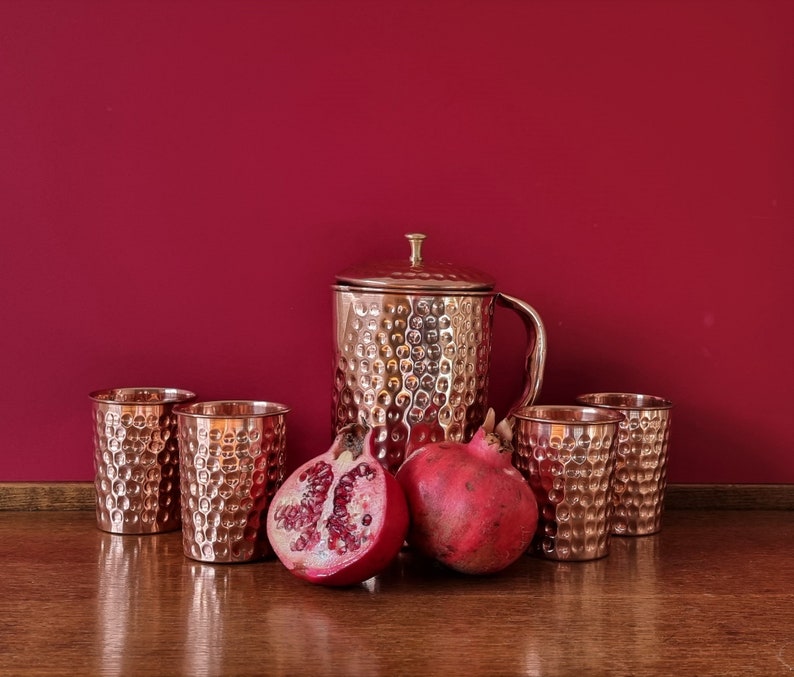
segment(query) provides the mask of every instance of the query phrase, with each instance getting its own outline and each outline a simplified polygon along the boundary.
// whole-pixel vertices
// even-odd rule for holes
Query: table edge
[[[794,484],[690,484],[676,483],[668,485],[665,498],[665,509],[708,510],[794,510]],[[88,482],[0,482],[0,511],[66,511],[93,510],[95,505],[94,483]]]

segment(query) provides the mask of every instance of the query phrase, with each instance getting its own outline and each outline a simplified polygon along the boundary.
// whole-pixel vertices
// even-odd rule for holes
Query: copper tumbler
[[[144,387],[125,387],[95,391],[89,394],[92,404],[97,526],[104,531],[123,534],[142,534],[172,531],[180,527],[179,458],[176,420],[172,411],[174,404],[195,399],[194,393],[176,388]]]
[[[668,453],[672,402],[663,398],[649,395],[628,393],[592,393],[578,396],[576,401],[583,405],[602,407],[622,413],[624,418],[619,427],[618,436],[613,498],[612,532],[617,535],[634,536],[654,534],[661,530],[667,477]]]
[[[286,463],[286,414],[291,410],[283,404],[260,401],[216,401],[195,403],[175,408],[179,427],[181,478],[183,548],[186,556],[199,561],[222,563],[245,562],[259,559],[271,553],[266,533],[266,513],[270,501],[285,477]]]
[[[529,551],[546,559],[572,561],[599,559],[609,554],[612,479],[615,463],[614,449],[618,426],[623,417],[620,413],[592,407],[572,406],[532,406],[520,408],[513,413],[515,451],[513,461],[528,481],[538,501],[539,515],[538,529]]]

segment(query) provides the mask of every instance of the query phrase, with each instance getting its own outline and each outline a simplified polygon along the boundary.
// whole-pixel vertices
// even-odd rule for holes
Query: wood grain
[[[665,502],[666,509],[743,510],[794,510],[794,485],[752,484],[672,484],[667,487]],[[91,482],[0,482],[0,510],[94,510],[94,488]]]
[[[794,510],[794,485],[790,484],[673,484],[668,486],[665,498],[665,508],[671,510],[681,509],[690,510]]]
[[[547,675],[791,675],[794,668],[794,511],[669,511],[662,533],[645,538],[613,538],[611,554],[602,560],[570,564],[550,562],[527,556],[497,576],[473,578],[454,574],[404,551],[384,574],[351,589],[324,589],[297,580],[276,559],[239,565],[209,565],[184,558],[179,532],[149,536],[120,536],[97,531],[91,511],[0,512],[0,561],[2,565],[0,604],[0,674],[20,676],[101,675],[222,675],[322,676]]]
[[[85,510],[94,510],[95,493],[93,483],[85,482],[1,482],[0,487],[0,511],[44,511],[57,510],[62,511]]]

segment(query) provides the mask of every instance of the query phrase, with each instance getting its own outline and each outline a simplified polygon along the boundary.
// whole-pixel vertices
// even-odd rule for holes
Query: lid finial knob
[[[416,233],[412,233],[405,236],[409,240],[411,247],[411,267],[417,267],[421,266],[423,261],[421,253],[421,250],[423,242],[426,238],[426,234]]]

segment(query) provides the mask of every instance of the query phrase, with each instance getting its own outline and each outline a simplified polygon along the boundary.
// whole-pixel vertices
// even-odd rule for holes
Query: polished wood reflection
[[[385,574],[350,589],[324,589],[295,580],[276,560],[236,565],[202,564],[183,557],[179,532],[150,536],[113,535],[97,531],[92,512],[0,512],[0,675],[385,675],[789,675],[794,673],[794,511],[670,511],[660,535],[613,539],[611,555],[599,561],[567,564],[543,561],[529,556],[495,577],[470,577],[454,574],[404,552]]]

